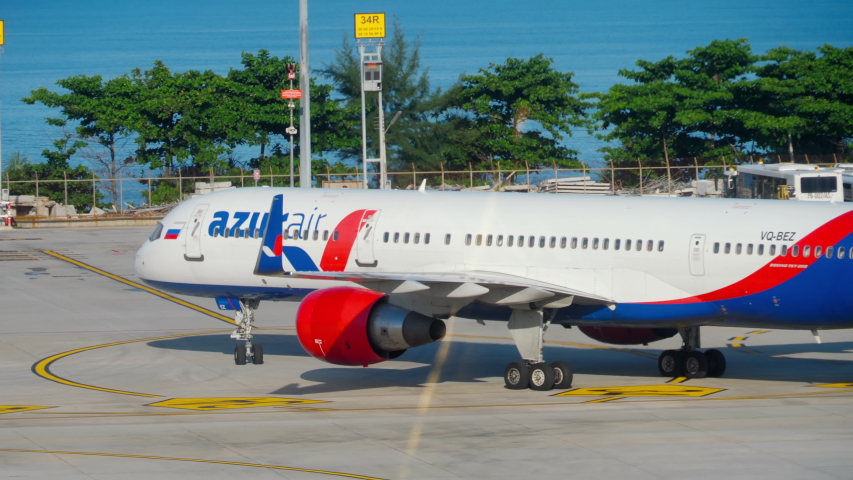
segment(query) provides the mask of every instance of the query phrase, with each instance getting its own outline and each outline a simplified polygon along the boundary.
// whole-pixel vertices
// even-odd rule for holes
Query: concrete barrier
[[[16,217],[18,227],[26,229],[33,228],[80,227],[109,227],[132,226],[155,226],[164,216],[141,217],[125,216],[96,216],[98,217],[68,219],[52,218],[41,219],[22,217]]]

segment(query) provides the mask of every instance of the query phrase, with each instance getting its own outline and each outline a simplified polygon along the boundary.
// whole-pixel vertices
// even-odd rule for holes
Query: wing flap
[[[482,271],[432,272],[351,272],[292,272],[285,275],[297,278],[339,280],[368,285],[379,282],[397,282],[401,285],[425,284],[430,286],[430,292],[439,291],[458,292],[461,287],[471,294],[485,297],[492,303],[507,305],[547,299],[553,296],[566,297],[579,297],[595,303],[614,303],[611,299],[582,290],[503,273]],[[437,284],[445,284],[448,286],[435,288]],[[485,288],[481,290],[472,287],[478,285]],[[465,283],[473,286],[466,288]]]

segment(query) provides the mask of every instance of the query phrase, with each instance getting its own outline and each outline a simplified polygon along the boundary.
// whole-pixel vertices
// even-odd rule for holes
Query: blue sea
[[[316,69],[332,62],[345,37],[352,39],[354,13],[385,12],[389,19],[396,16],[410,39],[420,35],[423,68],[428,69],[433,86],[447,88],[464,73],[472,73],[511,57],[525,58],[542,53],[554,59],[555,68],[573,74],[582,91],[601,91],[620,81],[618,69],[632,68],[637,59],[658,60],[669,55],[683,56],[685,51],[718,39],[747,37],[757,54],[782,45],[808,51],[826,43],[839,47],[853,46],[853,3],[849,0],[719,0],[712,2],[689,2],[681,0],[603,0],[596,2],[571,0],[405,1],[376,0],[348,1],[310,1],[309,10],[311,68]],[[58,113],[40,105],[28,106],[19,100],[40,86],[55,88],[55,80],[79,74],[114,77],[162,60],[174,71],[211,69],[222,74],[239,66],[240,53],[267,49],[277,56],[290,55],[298,59],[298,0],[279,1],[259,0],[155,0],[128,2],[97,0],[74,2],[51,0],[4,0],[0,5],[0,19],[6,20],[6,43],[0,61],[0,99],[2,103],[2,149],[4,160],[16,150],[36,161],[57,135],[57,128],[46,126],[44,118]],[[602,142],[579,130],[564,143],[581,152],[581,159],[601,159]],[[244,148],[238,154],[246,159],[258,153]]]

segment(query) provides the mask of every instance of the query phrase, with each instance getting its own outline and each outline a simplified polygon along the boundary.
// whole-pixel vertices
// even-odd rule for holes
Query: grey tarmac
[[[622,348],[596,343],[576,329],[550,328],[547,334],[546,359],[569,361],[576,373],[571,391],[509,391],[503,386],[503,367],[518,356],[504,323],[450,319],[448,337],[440,343],[412,349],[397,360],[365,368],[328,365],[306,355],[294,334],[295,302],[262,303],[258,310],[256,342],[265,345],[265,365],[234,365],[230,323],[220,316],[212,299],[158,296],[140,287],[133,273],[134,252],[151,231],[150,227],[15,230],[0,232],[0,478],[103,479],[211,479],[239,477],[309,479],[332,478],[434,479],[467,478],[796,479],[851,478],[853,468],[853,330],[822,331],[819,346],[809,332],[710,327],[702,330],[702,347],[721,349],[729,366],[724,378],[668,379],[657,375],[656,356],[663,350],[680,346],[676,338],[644,346]]]

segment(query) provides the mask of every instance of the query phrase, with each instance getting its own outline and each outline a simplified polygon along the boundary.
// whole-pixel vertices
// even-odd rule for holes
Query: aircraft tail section
[[[283,264],[283,228],[284,223],[287,219],[287,215],[283,214],[283,194],[274,195],[271,205],[268,219],[265,230],[263,234],[262,245],[259,253],[254,272],[257,275],[283,275],[285,272]]]

